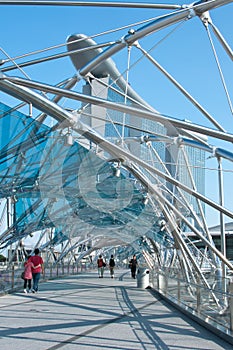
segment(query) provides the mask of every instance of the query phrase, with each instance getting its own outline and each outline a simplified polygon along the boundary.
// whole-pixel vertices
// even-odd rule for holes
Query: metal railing
[[[41,274],[41,281],[49,280],[70,275],[75,275],[92,268],[90,264],[79,262],[81,263],[75,264],[64,264],[60,263],[55,265],[51,264],[45,265],[44,270],[44,274]],[[11,268],[6,269],[2,268],[0,271],[0,295],[6,294],[18,290],[23,287],[23,281],[21,277],[22,272],[24,271],[24,267],[21,265],[12,265]]]
[[[223,333],[229,336],[233,344],[233,278],[229,277],[225,281],[221,278],[217,279],[210,274],[206,276],[209,286],[199,283],[194,283],[188,282],[181,277],[179,271],[174,269],[164,269],[152,272],[151,281],[154,290],[158,292],[167,300],[196,319],[198,319],[208,327],[216,329],[219,334]],[[223,293],[224,288],[222,288],[224,282],[227,287],[227,291]]]

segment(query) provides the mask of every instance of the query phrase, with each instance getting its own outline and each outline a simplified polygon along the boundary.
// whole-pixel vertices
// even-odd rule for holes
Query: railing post
[[[12,268],[11,281],[11,287],[13,290],[14,286],[14,282],[15,274],[14,264],[12,264]]]
[[[167,294],[167,283],[166,276],[163,274],[159,272],[158,273],[158,288],[159,292],[160,292],[165,295]]]
[[[180,273],[178,269],[178,273],[177,286],[177,293],[178,303],[180,303],[181,297],[181,291],[180,287],[181,289],[180,282]]]
[[[157,289],[159,292],[159,270],[157,273]]]
[[[201,294],[200,283],[200,279],[198,274],[197,279],[197,285],[196,289],[197,301],[197,313],[200,313],[201,299]]]
[[[230,330],[233,331],[233,280],[231,277],[231,280],[229,282],[229,302],[230,318]]]

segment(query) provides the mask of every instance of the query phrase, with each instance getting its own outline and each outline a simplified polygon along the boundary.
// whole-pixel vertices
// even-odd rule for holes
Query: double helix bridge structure
[[[40,248],[46,265],[87,263],[95,265],[95,260],[100,253],[107,257],[114,253],[118,264],[127,265],[128,260],[135,252],[141,265],[149,268],[153,288],[176,304],[230,336],[233,328],[232,284],[233,258],[231,236],[233,214],[232,205],[233,152],[232,113],[232,35],[230,17],[233,9],[231,0],[200,1],[188,4],[141,2],[15,1],[0,1],[2,17],[15,12],[19,21],[33,23],[28,16],[29,9],[36,16],[42,16],[49,9],[54,12],[54,23],[58,11],[77,16],[76,32],[68,33],[65,20],[59,23],[62,44],[46,44],[48,39],[57,28],[52,28],[51,18],[41,17],[35,25],[37,32],[29,25],[26,31],[31,31],[36,49],[11,54],[16,42],[27,41],[17,33],[17,18],[7,19],[15,33],[11,42],[3,40],[0,59],[0,199],[0,253],[7,252],[7,265],[1,270],[23,266],[24,258],[36,247]],[[208,217],[214,218],[216,225],[212,228],[208,223]],[[83,33],[91,22],[93,32]]]

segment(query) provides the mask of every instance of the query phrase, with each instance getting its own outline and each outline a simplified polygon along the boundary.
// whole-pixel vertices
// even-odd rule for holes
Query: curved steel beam
[[[147,183],[149,191],[154,194],[158,197],[160,201],[159,202],[167,205],[167,207],[171,209],[177,216],[178,217],[184,221],[185,223],[196,235],[198,237],[227,265],[231,270],[233,270],[233,266],[226,258],[212,243],[212,242],[202,235],[200,231],[199,231],[190,223],[188,219],[184,217],[180,211],[167,199],[161,193],[155,186],[148,181]],[[139,181],[143,182],[145,180],[144,179],[140,173],[135,169],[134,170],[134,175]]]
[[[180,11],[160,17],[156,19],[150,23],[142,27],[137,30],[133,31],[126,35],[115,44],[112,45],[97,56],[90,62],[80,69],[79,73],[81,76],[85,76],[103,62],[126,47],[135,44],[133,43],[144,37],[155,32],[172,24],[174,24],[195,15],[194,10],[191,15],[190,9],[182,9]]]
[[[174,77],[170,74],[145,50],[138,44],[136,44],[136,46],[149,60],[155,66],[163,73],[180,92],[198,109],[215,127],[222,131],[225,131],[221,125],[209,114],[195,98],[180,84],[177,81]]]
[[[154,173],[174,185],[182,189],[186,192],[199,199],[213,208],[221,212],[227,216],[233,219],[233,212],[225,208],[183,184],[172,177],[160,171],[144,161],[131,154],[126,150],[109,142],[89,127],[81,122],[71,113],[64,110],[59,106],[33,91],[30,90],[24,87],[20,87],[8,81],[4,81],[4,79],[0,79],[0,90],[4,91],[11,95],[24,100],[42,110],[49,115],[66,124],[72,126],[73,130],[99,145],[114,157],[120,159],[125,163],[133,162]],[[230,137],[233,143],[233,135],[228,134]],[[217,133],[223,134],[218,131]]]
[[[0,90],[4,91],[16,97],[28,102],[27,95],[23,93],[23,87],[17,89],[17,85],[20,85],[63,96],[64,97],[80,101],[85,103],[89,103],[107,108],[134,115],[143,118],[155,121],[160,122],[166,126],[166,125],[170,124],[178,128],[196,132],[205,136],[209,136],[233,143],[233,134],[212,129],[169,117],[158,113],[129,106],[122,104],[116,103],[99,98],[59,88],[25,79],[12,77],[8,77],[2,74],[0,77]],[[45,105],[36,99],[34,101],[35,105],[39,103],[43,111]],[[59,113],[55,119],[60,121],[60,115]],[[68,115],[72,115],[74,119],[73,114],[66,112]],[[26,92],[32,92],[28,88]],[[49,103],[49,100],[45,99],[45,101]]]
[[[22,1],[18,0],[2,0],[4,1],[0,1],[0,5],[25,5],[30,6],[28,5],[37,6],[63,6],[96,7],[108,7],[113,8],[111,7],[126,8],[130,8],[153,9],[180,9],[183,5],[163,4],[144,3],[130,2],[107,2],[95,1],[97,2],[91,1],[86,2],[84,1],[51,1],[37,0],[33,1],[27,0]]]
[[[211,0],[213,1],[201,2],[195,4],[187,5],[182,9],[172,13],[162,16],[143,26],[137,30],[133,31],[126,35],[121,40],[104,51],[79,71],[80,75],[85,76],[91,71],[104,61],[123,49],[124,47],[133,45],[137,41],[148,35],[181,21],[184,20],[190,19],[195,16],[200,16],[204,12],[227,4],[233,1],[233,0]]]
[[[233,0],[213,0],[205,1],[207,0],[202,0],[195,3],[194,2],[195,11],[197,14],[198,15],[202,14],[204,12],[209,11],[228,4],[233,2]]]
[[[212,22],[211,20],[210,24],[213,30],[213,31],[218,39],[220,43],[230,58],[232,61],[233,59],[233,52],[231,48],[222,35],[218,29]]]
[[[67,122],[67,126],[72,126],[76,122],[76,118],[70,113],[66,111],[48,99],[42,97],[42,95],[40,99],[38,94],[27,88],[23,88],[9,82],[2,80],[1,79],[3,76],[0,74],[0,89],[10,95],[16,97],[14,98],[20,99],[28,103],[32,103],[38,109],[45,113],[49,110],[51,115],[59,122]]]
[[[94,46],[84,48],[82,49],[75,50],[71,52],[66,52],[49,56],[38,59],[36,59],[20,63],[16,65],[14,64],[1,69],[2,72],[6,72],[20,68],[28,67],[29,66],[38,64],[66,57],[76,53],[81,53],[84,51],[88,51],[95,50],[99,48],[108,47],[108,46],[113,44],[115,42],[107,42],[109,43],[97,44],[93,47]],[[4,60],[3,58],[0,63],[1,66],[6,63],[10,61],[9,59]],[[13,59],[14,61],[20,57],[17,57]]]
[[[79,71],[81,67],[85,66],[88,62],[94,59],[103,52],[101,47],[97,45],[95,41],[83,34],[74,34],[69,36],[67,40],[67,47],[70,58],[77,71]],[[98,67],[91,71],[95,78],[100,78],[110,76],[116,85],[120,87],[123,92],[127,91],[127,95],[134,100],[134,103],[139,103],[148,109],[155,111],[152,107],[143,100],[126,81],[120,73],[117,68],[113,60],[110,58],[100,64]]]

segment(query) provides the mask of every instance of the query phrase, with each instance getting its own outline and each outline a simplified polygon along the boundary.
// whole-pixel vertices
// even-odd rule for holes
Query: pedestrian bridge
[[[227,245],[227,224],[231,225],[233,218],[231,185],[233,157],[232,108],[229,77],[232,71],[232,49],[219,30],[222,25],[231,27],[230,8],[233,0],[203,0],[188,4],[154,4],[65,1],[7,1],[0,1],[5,44],[1,52],[0,91],[0,261],[6,261],[6,270],[0,272],[0,292],[11,292],[1,297],[2,315],[0,346],[22,349],[34,347],[40,349],[70,349],[79,344],[77,348],[142,349],[227,349],[227,345],[207,331],[208,327],[230,341],[233,328],[233,285],[231,279],[233,271],[231,242]],[[151,283],[157,294],[150,289],[141,289],[128,277],[128,271],[119,271],[115,281],[108,278],[97,280],[95,270],[77,272],[76,266],[84,260],[96,268],[96,259],[100,253],[107,259],[113,254],[120,266],[126,266],[129,259],[136,252],[139,265],[150,269]],[[20,274],[25,260],[38,247],[43,257],[46,270],[39,295],[22,295]],[[52,47],[48,41],[51,31],[51,17],[53,21],[52,33],[59,35],[55,41],[64,43]],[[37,6],[54,8],[53,14],[39,17]],[[204,330],[178,312],[178,308],[206,326]],[[212,219],[221,239],[218,245],[213,240]],[[84,7],[96,7],[98,12],[103,5],[107,7],[99,17],[93,9],[87,12]],[[157,63],[157,52],[152,52],[160,43],[165,51],[160,51],[161,62]],[[43,18],[43,31],[37,29],[38,18]],[[28,33],[37,47],[29,47]],[[60,274],[65,265],[76,267]],[[109,31],[103,17],[113,26]],[[68,21],[64,23],[64,7]],[[131,15],[139,9],[137,18]],[[14,17],[11,27],[7,21]],[[157,69],[161,74],[161,81],[157,76]],[[9,6],[18,7],[9,12]],[[48,53],[56,47],[56,53]]]
[[[137,282],[131,278],[128,270],[116,269],[115,279],[111,279],[108,271],[105,271],[104,278],[99,280],[96,269],[52,280],[41,280],[39,293],[33,294],[23,294],[23,286],[12,293],[0,297],[1,320],[0,337],[0,349],[11,348],[15,350],[30,349],[38,350],[75,349],[95,350],[100,349],[125,349],[130,350],[149,349],[184,349],[188,350],[201,349],[209,350],[232,349],[233,342],[229,336],[220,337],[215,333],[204,327],[172,305],[160,294],[150,288],[142,289],[137,287]]]

